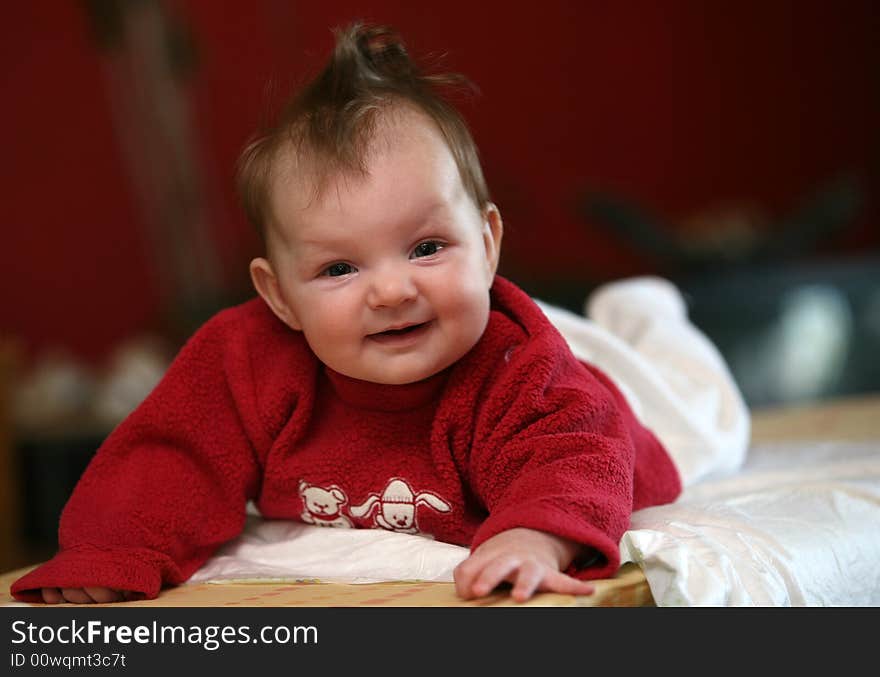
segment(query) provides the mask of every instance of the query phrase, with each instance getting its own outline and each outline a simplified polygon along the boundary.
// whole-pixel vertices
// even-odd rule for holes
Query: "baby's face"
[[[352,378],[387,384],[406,384],[430,377],[457,361],[475,345],[485,329],[489,314],[489,290],[495,273],[501,237],[501,219],[493,205],[481,214],[463,187],[453,158],[436,127],[415,113],[402,112],[378,132],[365,177],[340,176],[327,185],[317,200],[283,164],[273,185],[273,212],[276,222],[269,239],[270,261],[256,259],[251,267],[255,285],[279,317],[291,327],[302,332],[317,357],[329,367]]]

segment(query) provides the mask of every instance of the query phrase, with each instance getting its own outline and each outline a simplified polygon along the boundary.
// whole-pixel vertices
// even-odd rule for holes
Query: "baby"
[[[105,441],[73,492],[61,518],[58,555],[15,582],[11,593],[22,601],[90,603],[157,597],[162,586],[185,582],[219,546],[240,534],[251,499],[265,519],[291,519],[340,528],[382,528],[469,546],[471,555],[454,570],[456,592],[465,599],[486,595],[506,581],[515,600],[525,601],[537,591],[590,594],[590,579],[613,575],[620,564],[618,544],[634,509],[675,500],[682,487],[678,470],[658,438],[638,421],[615,383],[594,365],[577,359],[538,305],[497,272],[503,232],[501,214],[489,198],[474,143],[460,115],[437,94],[437,87],[455,80],[421,74],[391,30],[356,25],[337,35],[337,46],[327,67],[285,110],[278,125],[251,144],[242,155],[238,181],[247,213],[264,237],[266,255],[251,262],[250,271],[259,298],[217,314],[190,339],[153,393]]]

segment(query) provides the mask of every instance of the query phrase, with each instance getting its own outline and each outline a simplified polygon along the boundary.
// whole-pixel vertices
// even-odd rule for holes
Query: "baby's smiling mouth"
[[[420,323],[408,324],[407,325],[378,332],[368,335],[368,338],[381,341],[385,340],[392,341],[399,338],[403,338],[418,333],[426,328],[431,322],[424,322]]]

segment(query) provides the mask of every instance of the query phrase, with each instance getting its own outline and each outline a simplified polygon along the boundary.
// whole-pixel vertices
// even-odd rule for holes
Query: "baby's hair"
[[[407,53],[397,33],[392,28],[356,23],[345,29],[335,31],[336,47],[326,67],[287,104],[276,123],[252,138],[238,160],[236,183],[245,213],[264,239],[270,217],[270,192],[274,167],[281,151],[290,147],[298,158],[308,158],[309,171],[319,192],[329,176],[341,173],[367,173],[367,157],[380,115],[402,106],[411,106],[425,115],[437,125],[455,161],[464,187],[478,209],[484,209],[490,198],[479,160],[477,148],[462,115],[441,95],[441,90],[472,85],[460,74],[424,74]]]

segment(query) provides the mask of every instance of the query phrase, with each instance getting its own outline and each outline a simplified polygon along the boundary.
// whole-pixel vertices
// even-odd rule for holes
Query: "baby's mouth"
[[[402,338],[419,333],[431,323],[429,322],[412,324],[397,328],[389,329],[368,335],[368,338],[381,341],[393,341],[396,339]]]

